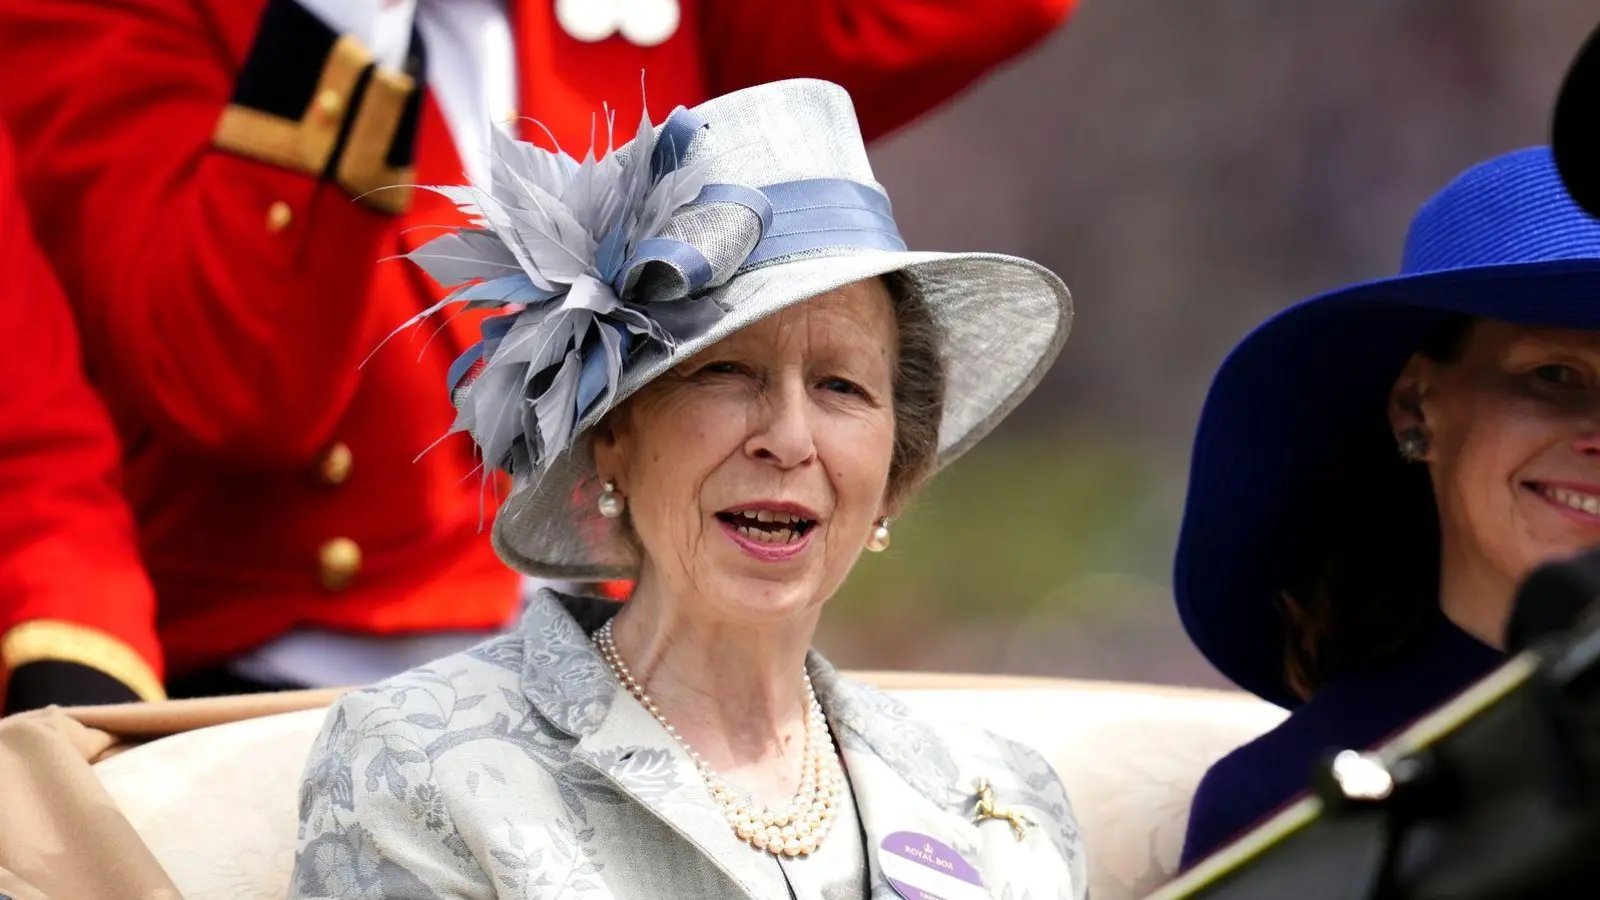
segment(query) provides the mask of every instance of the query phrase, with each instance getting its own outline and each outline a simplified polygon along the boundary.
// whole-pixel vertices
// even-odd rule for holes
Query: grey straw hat
[[[452,367],[450,388],[458,413],[454,431],[471,431],[487,462],[512,472],[512,488],[493,525],[493,544],[506,563],[526,574],[577,581],[633,578],[640,560],[619,524],[598,514],[599,484],[580,436],[610,410],[657,376],[733,332],[795,304],[859,280],[901,270],[916,284],[940,329],[947,384],[937,466],[948,464],[982,438],[1033,389],[1057,356],[1069,332],[1072,298],[1059,278],[1035,262],[997,254],[909,252],[897,232],[887,196],[873,177],[849,95],[836,84],[792,79],[742,90],[672,114],[659,128],[644,120],[633,140],[608,154],[578,160],[496,135],[489,186],[437,187],[473,218],[472,227],[440,236],[409,255],[452,293],[417,321],[450,303],[508,311],[485,321],[482,341]]]

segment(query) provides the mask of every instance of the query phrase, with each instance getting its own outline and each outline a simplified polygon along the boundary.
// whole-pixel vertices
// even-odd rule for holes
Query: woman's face
[[[1495,322],[1479,322],[1467,332],[1459,359],[1444,363],[1417,356],[1397,384],[1391,403],[1391,420],[1398,431],[1421,424],[1431,438],[1427,458],[1439,510],[1447,592],[1454,573],[1468,572],[1497,603],[1501,618],[1508,610],[1515,584],[1537,565],[1600,544],[1600,333],[1530,328]]]
[[[665,374],[635,395],[595,443],[596,469],[625,495],[632,526],[645,553],[638,589],[656,588],[703,603],[698,613],[731,622],[774,622],[814,609],[835,592],[858,557],[877,518],[886,514],[885,494],[894,439],[893,382],[897,336],[891,298],[875,277],[814,298],[737,332]]]

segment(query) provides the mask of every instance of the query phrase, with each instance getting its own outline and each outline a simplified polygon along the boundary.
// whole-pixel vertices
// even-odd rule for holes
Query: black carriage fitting
[[[1451,725],[1442,737],[1418,751],[1388,760],[1394,788],[1379,800],[1348,796],[1326,758],[1313,773],[1312,788],[1324,805],[1312,820],[1227,871],[1187,890],[1182,879],[1164,896],[1213,900],[1474,900],[1593,897],[1600,870],[1600,794],[1593,789],[1600,776],[1600,603],[1600,550],[1541,570],[1524,582],[1518,594],[1511,628],[1533,667],[1532,674],[1485,707]]]
[[[1340,820],[1344,836],[1339,846],[1347,857],[1339,865],[1346,873],[1346,892],[1340,896],[1356,900],[1385,900],[1400,896],[1395,885],[1399,849],[1410,827],[1415,823],[1448,814],[1454,796],[1447,772],[1432,753],[1424,750],[1383,767],[1393,783],[1392,791],[1378,800],[1350,796],[1335,768],[1340,752],[1329,752],[1314,765],[1311,780],[1311,793],[1323,802],[1323,817]]]

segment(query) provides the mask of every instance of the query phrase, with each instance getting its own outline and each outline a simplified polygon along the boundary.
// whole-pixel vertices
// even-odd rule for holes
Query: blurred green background
[[[931,481],[908,512],[894,523],[891,549],[865,556],[825,614],[818,645],[842,664],[861,667],[1045,674],[1220,684],[1186,643],[1172,613],[1168,571],[1181,505],[1181,485],[1169,461],[1143,455],[1138,447],[1083,430],[1000,437],[982,443]]]

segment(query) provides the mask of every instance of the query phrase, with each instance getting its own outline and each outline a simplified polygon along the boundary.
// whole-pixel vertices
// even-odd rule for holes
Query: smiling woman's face
[[[1427,456],[1440,518],[1446,592],[1454,574],[1467,573],[1494,597],[1503,597],[1507,613],[1515,584],[1537,565],[1600,544],[1600,333],[1531,328],[1496,322],[1479,322],[1466,331],[1459,357],[1446,363],[1417,356],[1396,387],[1390,414],[1398,430],[1419,423],[1426,427],[1431,443]]]
[[[882,282],[872,278],[808,300],[731,335],[657,379],[631,399],[594,443],[595,461],[601,478],[613,481],[626,498],[631,524],[643,549],[640,590],[653,583],[673,595],[697,597],[705,614],[731,622],[777,622],[818,606],[836,591],[861,553],[876,519],[883,515],[895,435],[893,395],[897,333],[891,298]]]

